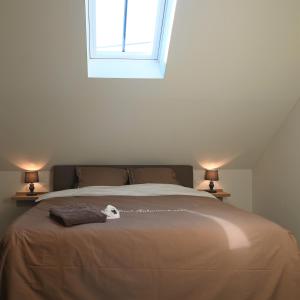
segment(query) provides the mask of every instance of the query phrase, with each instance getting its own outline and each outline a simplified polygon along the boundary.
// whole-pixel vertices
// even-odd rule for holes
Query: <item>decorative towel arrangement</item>
[[[101,213],[104,213],[107,217],[107,219],[118,219],[120,218],[120,214],[119,210],[115,207],[111,205],[107,205],[105,209],[101,211],[103,212]]]
[[[75,204],[71,205],[62,207],[54,207],[49,210],[49,216],[58,223],[67,227],[84,224],[95,223],[106,223],[107,215],[103,213],[97,207],[89,205],[83,204]]]

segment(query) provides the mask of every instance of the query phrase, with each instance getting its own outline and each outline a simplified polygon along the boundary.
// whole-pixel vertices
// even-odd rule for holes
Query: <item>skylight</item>
[[[88,77],[125,78],[163,78],[165,70],[176,4],[176,0],[86,0],[87,20],[87,39],[88,61]]]

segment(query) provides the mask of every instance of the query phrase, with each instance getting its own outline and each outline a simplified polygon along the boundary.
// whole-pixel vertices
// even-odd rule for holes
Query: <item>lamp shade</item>
[[[205,170],[205,180],[216,181],[220,180],[219,179],[219,177],[218,170]]]
[[[39,182],[39,176],[38,171],[28,171],[26,172],[25,173],[25,177],[24,182],[27,183],[34,183]]]

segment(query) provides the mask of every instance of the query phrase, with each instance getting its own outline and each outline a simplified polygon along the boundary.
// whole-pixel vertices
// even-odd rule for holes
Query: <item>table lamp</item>
[[[27,183],[29,183],[29,191],[31,192],[27,193],[27,195],[32,196],[38,194],[34,192],[35,187],[34,184],[35,183],[39,182],[39,176],[38,171],[26,171],[25,174],[25,178],[24,182]]]
[[[214,188],[214,181],[218,181],[219,179],[218,170],[205,170],[205,178],[203,179],[208,180],[210,180],[209,188],[211,189],[207,190],[207,191],[211,193],[215,193],[217,191]]]

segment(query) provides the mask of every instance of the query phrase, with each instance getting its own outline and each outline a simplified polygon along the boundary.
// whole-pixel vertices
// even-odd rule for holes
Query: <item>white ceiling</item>
[[[0,0],[0,35],[1,39],[0,56],[0,170],[8,170],[20,166],[28,168],[28,163],[46,164],[93,163],[171,163],[200,165],[211,162],[229,168],[251,168],[300,96],[300,1],[296,0],[178,0],[178,5],[165,80],[136,80],[88,79],[86,63],[84,0],[53,0],[49,1],[31,0]]]

